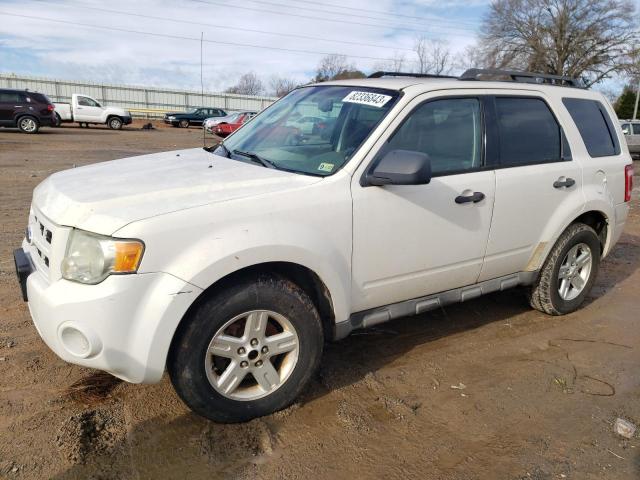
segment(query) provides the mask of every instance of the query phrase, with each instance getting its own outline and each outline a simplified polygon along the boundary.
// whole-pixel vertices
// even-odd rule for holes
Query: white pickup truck
[[[54,103],[57,122],[57,126],[66,122],[77,122],[82,126],[88,127],[89,124],[107,124],[111,129],[118,130],[124,125],[130,124],[132,120],[130,112],[118,107],[107,107],[103,106],[95,99],[86,95],[76,94],[72,94],[72,103]]]

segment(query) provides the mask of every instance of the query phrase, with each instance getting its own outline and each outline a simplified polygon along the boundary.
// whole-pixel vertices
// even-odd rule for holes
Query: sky
[[[446,41],[453,53],[461,52],[472,43],[490,0],[241,0],[63,0],[0,0],[0,72],[90,81],[191,89],[200,89],[200,38],[203,34],[203,84],[207,91],[221,91],[235,83],[241,74],[252,70],[268,83],[271,76],[283,76],[303,83],[313,77],[318,63],[324,55],[334,53],[347,55],[352,63],[365,72],[375,71],[387,59],[404,55],[406,62],[414,61],[413,45],[417,36]]]

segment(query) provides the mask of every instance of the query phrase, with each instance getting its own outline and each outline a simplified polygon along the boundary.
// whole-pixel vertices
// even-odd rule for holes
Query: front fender
[[[204,290],[226,276],[245,268],[271,262],[286,262],[296,264],[313,271],[327,287],[331,296],[336,322],[346,320],[350,316],[351,280],[351,208],[349,191],[341,186],[337,186],[325,195],[316,196],[311,188],[301,189],[296,194],[287,194],[284,200],[279,193],[264,196],[261,200],[250,198],[203,206],[162,215],[133,223],[117,231],[116,236],[130,238],[141,238],[145,243],[145,251],[139,272],[167,272]],[[318,200],[322,201],[322,207],[315,205]]]

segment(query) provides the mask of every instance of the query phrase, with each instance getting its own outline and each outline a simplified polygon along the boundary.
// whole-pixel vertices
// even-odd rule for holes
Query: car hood
[[[50,176],[35,189],[33,203],[45,216],[58,225],[70,226],[97,233],[109,235],[131,222],[188,208],[302,187],[321,181],[321,178],[302,175],[268,168],[211,154],[200,148],[159,153],[106,162],[59,172]]]

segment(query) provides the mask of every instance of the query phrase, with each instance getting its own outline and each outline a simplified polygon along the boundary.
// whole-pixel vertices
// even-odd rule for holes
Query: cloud
[[[199,89],[200,69],[200,41],[179,38],[197,39],[204,33],[204,69],[205,87],[209,90],[221,90],[233,84],[241,73],[253,70],[266,80],[272,75],[292,77],[302,82],[310,79],[323,53],[340,53],[348,55],[362,70],[372,70],[375,64],[400,52],[410,57],[415,36],[421,34],[449,41],[454,50],[461,51],[474,40],[474,32],[487,1],[382,0],[374,3],[366,0],[352,0],[348,3],[332,0],[325,5],[314,2],[295,2],[291,0],[258,0],[239,3],[231,0],[139,0],[134,3],[126,0],[96,1],[61,0],[56,2],[37,0],[4,0],[0,6],[0,20],[3,26],[0,36],[0,71],[116,83],[126,83]],[[65,23],[2,15],[3,13],[48,18]],[[238,43],[266,47],[270,49],[229,45],[224,43]],[[254,30],[286,33],[291,36],[268,35]],[[132,13],[140,16],[118,14],[104,9]],[[320,52],[316,54],[294,52],[286,49]],[[173,37],[146,35],[131,31],[145,32]],[[96,26],[120,29],[113,32]],[[293,35],[320,39],[298,38]],[[408,17],[393,16],[399,13]]]

